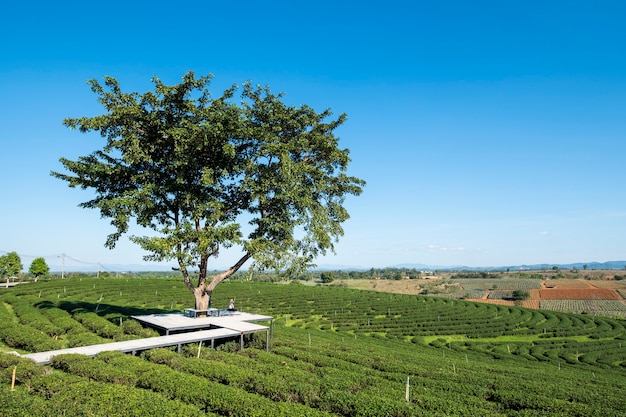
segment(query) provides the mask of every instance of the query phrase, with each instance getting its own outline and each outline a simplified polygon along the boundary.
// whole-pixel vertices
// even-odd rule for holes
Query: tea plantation
[[[224,343],[214,350],[189,344],[180,354],[173,349],[157,349],[135,356],[110,351],[91,358],[79,355],[57,355],[49,366],[41,366],[13,354],[64,348],[158,335],[154,330],[142,328],[130,315],[174,312],[192,306],[193,298],[180,280],[167,278],[152,279],[76,278],[24,284],[0,290],[0,416],[13,416],[437,416],[626,416],[626,320],[578,315],[448,299],[352,290],[347,288],[264,283],[224,282],[215,291],[213,305],[222,308],[234,297],[237,309],[274,316],[270,353],[264,351],[264,341],[252,339],[242,353],[233,348],[237,343]],[[15,370],[15,387],[10,390]]]

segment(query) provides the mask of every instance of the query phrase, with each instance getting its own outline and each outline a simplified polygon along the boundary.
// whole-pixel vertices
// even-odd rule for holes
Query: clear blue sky
[[[63,118],[96,115],[102,111],[85,81],[107,75],[117,78],[125,90],[143,92],[151,88],[150,78],[155,74],[166,83],[177,83],[186,71],[215,75],[214,91],[249,80],[286,93],[286,102],[348,113],[348,121],[337,132],[352,158],[350,173],[368,181],[362,196],[346,201],[351,216],[335,255],[318,260],[318,264],[377,267],[408,263],[479,266],[626,260],[626,135],[626,3],[622,1],[440,1],[342,1],[114,2],[11,2],[0,7],[0,126],[1,154],[0,251],[17,251],[27,268],[34,256],[45,256],[51,266],[59,265],[62,253],[85,264],[142,264],[142,251],[124,238],[113,252],[102,246],[112,226],[95,211],[76,207],[91,194],[68,187],[48,174],[62,168],[58,158],[83,156],[102,146],[97,138],[70,131],[61,125]],[[211,266],[220,269],[230,264],[236,254],[226,254]]]

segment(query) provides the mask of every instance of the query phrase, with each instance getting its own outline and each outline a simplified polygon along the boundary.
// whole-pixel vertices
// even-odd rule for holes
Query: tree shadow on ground
[[[80,301],[63,301],[56,303],[45,300],[34,305],[38,308],[45,309],[59,308],[66,311],[71,314],[83,312],[94,312],[102,316],[109,316],[113,315],[125,317],[129,317],[135,315],[139,315],[162,314],[173,313],[174,311],[167,309],[148,307],[124,306],[120,306],[103,303],[96,303]]]

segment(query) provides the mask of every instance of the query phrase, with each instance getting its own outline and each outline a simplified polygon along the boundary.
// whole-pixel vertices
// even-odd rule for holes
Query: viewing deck
[[[231,328],[235,327],[244,331],[252,332],[256,325],[251,322],[272,321],[274,317],[237,311],[232,312],[225,310],[218,310],[211,315],[203,317],[191,317],[183,313],[173,314],[159,314],[130,316],[134,319],[147,326],[161,330],[167,335],[176,332],[182,332],[192,330],[207,329],[216,327]],[[259,326],[265,329],[265,326]]]
[[[142,351],[162,347],[176,346],[179,352],[182,345],[210,341],[211,347],[214,347],[215,340],[240,336],[240,349],[243,349],[243,339],[244,335],[261,332],[266,332],[266,351],[269,350],[270,327],[252,323],[256,321],[272,321],[273,317],[240,312],[228,312],[228,314],[217,317],[189,317],[181,313],[137,316],[130,316],[134,319],[148,326],[160,329],[165,332],[164,336],[146,338],[50,351],[26,354],[21,355],[21,357],[33,359],[37,364],[48,364],[54,356],[64,354],[81,354],[93,357],[99,353],[106,351],[117,351],[135,354]]]

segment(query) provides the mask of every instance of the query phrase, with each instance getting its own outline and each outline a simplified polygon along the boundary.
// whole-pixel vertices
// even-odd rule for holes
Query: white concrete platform
[[[241,312],[229,312],[230,314],[217,317],[202,317],[194,318],[181,314],[159,314],[136,316],[131,317],[151,327],[159,328],[165,331],[166,335],[162,336],[109,343],[50,351],[26,354],[20,357],[29,358],[40,364],[48,364],[54,356],[64,354],[81,354],[93,357],[102,351],[118,351],[134,354],[141,351],[160,347],[177,346],[179,351],[181,345],[206,341],[210,341],[213,348],[215,340],[240,336],[240,348],[243,349],[243,335],[266,331],[266,350],[269,350],[269,327],[253,323],[253,321],[271,321],[273,317]],[[169,332],[178,332],[173,335]]]
[[[167,335],[176,332],[187,331],[196,329],[206,329],[214,327],[220,327],[233,329],[235,325],[238,330],[245,323],[269,321],[273,321],[273,317],[237,311],[233,312],[222,310],[219,316],[195,317],[190,317],[182,313],[166,314],[139,315],[130,317],[145,325],[162,330]],[[253,327],[248,332],[254,332]]]

